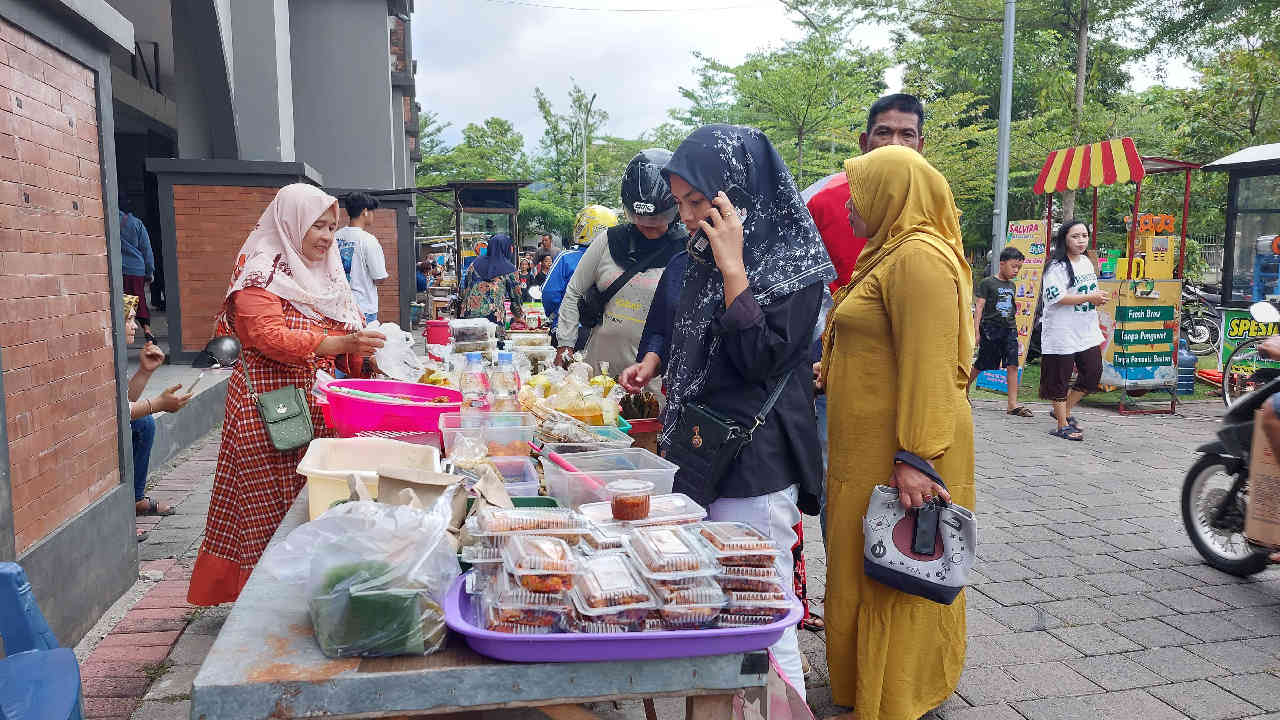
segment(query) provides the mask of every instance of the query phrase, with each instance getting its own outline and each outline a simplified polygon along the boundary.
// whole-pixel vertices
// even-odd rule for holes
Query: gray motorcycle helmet
[[[241,345],[237,338],[230,336],[219,336],[211,339],[193,361],[192,366],[198,369],[205,369],[217,367],[230,367],[235,365],[239,360]]]

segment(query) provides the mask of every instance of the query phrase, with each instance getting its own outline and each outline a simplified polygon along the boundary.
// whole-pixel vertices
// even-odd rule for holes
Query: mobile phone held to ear
[[[714,257],[709,240],[699,227],[691,236],[687,244],[688,251],[695,260],[705,263],[714,264]],[[723,190],[737,212],[740,220],[745,222],[747,215],[747,208],[750,204],[748,196],[743,189],[736,185],[732,185]]]

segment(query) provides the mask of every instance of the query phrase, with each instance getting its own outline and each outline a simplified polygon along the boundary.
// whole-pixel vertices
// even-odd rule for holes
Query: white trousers
[[[799,539],[793,528],[801,521],[802,516],[797,506],[798,488],[793,485],[781,491],[750,498],[721,498],[708,506],[708,519],[712,521],[733,521],[746,523],[767,534],[784,553],[777,564],[785,583],[790,588],[794,573],[791,549]],[[806,697],[805,682],[796,628],[792,626],[786,630],[778,642],[771,646],[770,650],[789,681],[802,698]]]

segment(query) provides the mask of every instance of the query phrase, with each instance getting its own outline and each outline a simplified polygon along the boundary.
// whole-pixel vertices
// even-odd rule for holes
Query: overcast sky
[[[598,93],[596,104],[610,114],[604,133],[631,138],[667,120],[666,109],[683,105],[677,87],[694,85],[694,50],[734,65],[752,50],[779,45],[800,35],[777,0],[419,0],[412,25],[414,57],[418,60],[417,100],[451,125],[444,138],[450,145],[459,141],[462,126],[496,115],[511,121],[524,136],[528,150],[536,148],[544,128],[533,98],[533,87],[541,87],[560,112],[567,107],[567,93],[574,79],[589,93]],[[887,31],[855,31],[852,39],[874,49],[888,46]],[[1186,87],[1191,75],[1177,63],[1169,72],[1168,83]],[[1150,66],[1134,69],[1135,85],[1145,87],[1154,81]],[[899,86],[902,71],[892,68],[886,80],[892,90]],[[674,12],[627,12],[639,8],[650,10],[680,8]]]

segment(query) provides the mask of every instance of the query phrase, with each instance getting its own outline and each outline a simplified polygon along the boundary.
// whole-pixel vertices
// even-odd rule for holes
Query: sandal
[[[144,541],[148,538],[149,534],[147,531],[142,530],[138,529],[137,532],[137,542],[140,543]]]
[[[802,629],[817,633],[818,632],[825,632],[825,622],[822,617],[811,612],[809,618],[803,621],[801,625]]]
[[[1008,415],[1023,417],[1033,417],[1033,412],[1025,406],[1019,406],[1007,411]]]
[[[146,509],[142,511],[137,511],[135,502],[135,511],[137,516],[170,516],[176,514],[176,509],[169,507],[161,511],[161,506],[148,496],[143,498],[139,502],[145,500],[148,505]]]
[[[1079,429],[1071,425],[1067,425],[1050,432],[1050,435],[1064,439],[1074,441],[1083,441],[1083,435]]]
[[[1072,415],[1068,415],[1067,420],[1068,425],[1076,426],[1076,418]],[[1052,418],[1056,420],[1056,416],[1051,409],[1048,414]]]

